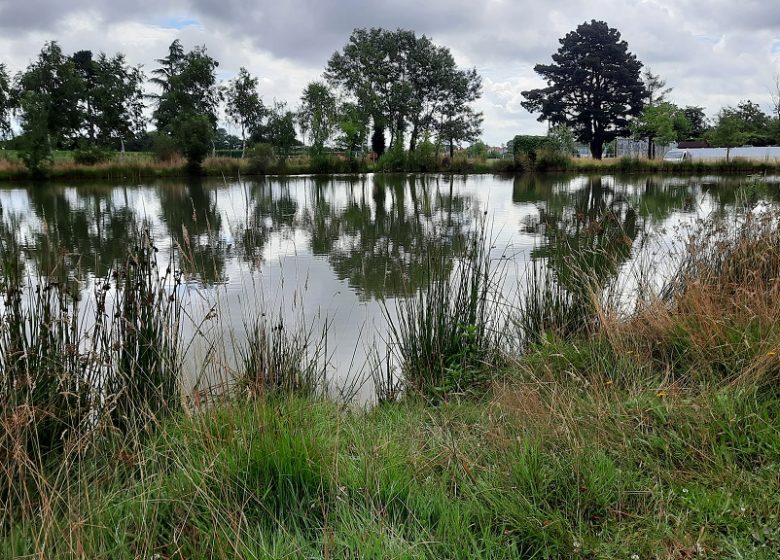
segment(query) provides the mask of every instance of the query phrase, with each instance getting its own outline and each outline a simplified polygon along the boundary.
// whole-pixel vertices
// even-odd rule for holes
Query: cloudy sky
[[[485,113],[484,140],[493,145],[501,144],[516,134],[544,132],[544,127],[520,106],[522,90],[542,85],[533,72],[533,64],[547,62],[558,46],[557,39],[587,19],[601,19],[619,30],[636,56],[674,88],[671,99],[681,105],[702,105],[711,116],[722,107],[746,98],[758,102],[768,111],[775,77],[780,71],[780,7],[770,0],[600,0],[596,1],[440,0],[192,0],[119,2],[113,0],[0,0],[0,59],[14,72],[21,69],[36,55],[45,40],[58,40],[66,51],[87,50],[125,53],[130,61],[151,70],[175,37],[181,39],[186,49],[203,43],[220,62],[220,79],[230,79],[242,65],[261,78],[261,92],[265,101],[284,100],[295,106],[304,84],[320,75],[329,56],[344,45],[353,27],[409,28],[428,35],[439,44],[449,46],[461,66],[476,66],[483,77],[484,95],[478,107]]]

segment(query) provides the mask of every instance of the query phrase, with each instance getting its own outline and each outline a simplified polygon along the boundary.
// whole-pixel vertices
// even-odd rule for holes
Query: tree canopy
[[[246,149],[246,138],[253,130],[258,128],[267,111],[257,90],[258,79],[250,74],[246,68],[241,67],[238,76],[231,81],[226,91],[226,112],[230,120],[237,124],[241,128],[242,150]]]
[[[216,78],[217,61],[208,55],[205,47],[197,47],[186,54],[179,40],[175,40],[170,46],[168,55],[157,62],[162,66],[153,72],[152,82],[160,88],[161,92],[154,96],[157,105],[152,116],[159,131],[174,138],[184,153],[193,156],[199,156],[199,160],[187,158],[196,167],[207,153],[202,148],[203,144],[210,145],[216,129],[218,107],[222,97]],[[195,139],[192,134],[207,135]]]
[[[11,132],[10,121],[10,114],[12,105],[11,88],[11,82],[5,65],[0,62],[0,140]]]
[[[337,101],[327,84],[319,81],[308,83],[303,92],[297,116],[298,123],[304,136],[308,136],[313,154],[320,154],[326,144],[334,134],[337,123]]]
[[[525,98],[522,104],[528,111],[540,113],[539,121],[547,120],[553,125],[564,124],[572,128],[580,141],[589,144],[593,158],[602,158],[604,144],[627,132],[631,118],[641,114],[647,92],[640,75],[642,64],[628,49],[628,44],[622,40],[619,32],[602,21],[594,21],[582,24],[559,40],[561,47],[552,56],[553,64],[537,64],[534,69],[547,83],[547,87],[521,92]]]
[[[427,36],[417,37],[413,31],[400,29],[393,31],[378,28],[354,30],[346,46],[330,58],[325,74],[328,81],[343,92],[365,114],[370,116],[374,129],[372,144],[381,147],[378,136],[386,129],[390,132],[391,147],[409,131],[409,148],[413,151],[424,134],[437,133],[442,141],[452,144],[469,141],[479,134],[482,118],[470,105],[481,96],[481,79],[475,69],[463,70],[457,67],[448,48],[435,45]]]

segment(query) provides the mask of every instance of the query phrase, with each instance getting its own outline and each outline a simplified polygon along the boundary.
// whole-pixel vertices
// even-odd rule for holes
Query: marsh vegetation
[[[780,221],[777,184],[771,180],[629,179],[602,177],[489,179],[484,177],[377,176],[344,180],[301,179],[246,183],[39,189],[1,191],[3,265],[0,340],[0,500],[0,556],[63,558],[399,557],[420,558],[626,557],[655,558],[774,558],[780,549],[777,502],[780,455]],[[220,378],[193,375],[193,371],[221,371]],[[367,350],[352,336],[366,332]]]

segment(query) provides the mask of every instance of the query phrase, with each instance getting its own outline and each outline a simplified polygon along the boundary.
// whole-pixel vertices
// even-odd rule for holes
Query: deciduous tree
[[[326,83],[317,81],[308,84],[302,94],[300,106],[297,113],[297,121],[304,136],[309,138],[312,154],[316,155],[321,154],[325,145],[334,134],[337,123],[337,103],[335,97]]]
[[[226,111],[229,118],[240,127],[242,143],[242,158],[245,154],[247,135],[259,126],[267,111],[257,90],[258,79],[250,74],[246,68],[241,67],[237,77],[230,82],[226,92]]]

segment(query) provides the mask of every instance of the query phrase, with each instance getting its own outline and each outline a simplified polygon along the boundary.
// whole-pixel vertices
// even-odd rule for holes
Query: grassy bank
[[[434,408],[415,400],[358,413],[345,412],[332,403],[303,400],[235,402],[192,416],[167,422],[139,445],[102,448],[64,474],[72,483],[52,493],[40,517],[11,527],[0,544],[3,557],[88,558],[449,558],[776,558],[780,547],[780,513],[776,497],[780,492],[780,402],[747,387],[739,391],[717,386],[661,394],[656,380],[648,380],[629,391],[595,378],[588,389],[560,381],[533,382],[529,379],[498,388],[485,401],[450,402]]]
[[[396,161],[347,160],[343,158],[296,156],[283,163],[254,162],[250,160],[225,157],[210,157],[205,160],[200,173],[205,176],[225,177],[248,176],[270,174],[279,175],[387,172],[433,172],[467,174],[538,173],[637,174],[703,175],[710,174],[767,174],[780,173],[780,161],[758,161],[739,159],[728,161],[689,161],[677,163],[633,158],[609,158],[602,160],[571,158],[556,156],[542,157],[533,164],[524,159],[480,160],[457,156],[451,161],[447,159],[420,162],[411,157]],[[166,161],[158,161],[145,154],[134,154],[133,157],[122,158],[118,156],[107,162],[90,165],[77,164],[65,157],[57,158],[46,174],[47,179],[100,179],[109,180],[191,176],[184,159],[176,158]],[[0,181],[33,180],[32,175],[18,159],[0,158]]]
[[[588,282],[588,270],[571,271],[565,287],[556,275],[542,270],[526,288],[524,303],[497,333],[492,285],[498,280],[477,241],[453,267],[448,289],[433,275],[427,288],[398,307],[399,318],[389,337],[405,380],[403,395],[393,389],[376,408],[363,409],[326,400],[305,381],[318,377],[306,365],[306,338],[285,339],[286,327],[273,321],[254,324],[237,389],[176,408],[168,379],[160,374],[159,351],[175,362],[169,330],[144,309],[170,301],[158,284],[139,282],[129,269],[110,280],[108,293],[119,292],[119,330],[95,347],[106,355],[59,345],[63,331],[24,328],[39,315],[10,314],[15,331],[0,337],[3,374],[17,356],[46,358],[3,378],[2,404],[0,558],[608,558],[671,559],[706,558],[777,558],[780,547],[780,214],[764,210],[706,223],[687,240],[677,273],[655,292],[646,292],[630,309],[615,306]],[[109,395],[133,395],[121,409],[102,398],[83,408],[78,423],[70,419],[42,449],[39,427],[58,417],[60,396],[73,394],[78,381],[44,393],[34,391],[46,379],[79,379],[80,365],[111,363],[132,374],[157,372],[141,392],[125,372]],[[494,358],[499,334],[519,339],[522,351]],[[58,303],[51,316],[31,325],[63,325]],[[14,281],[4,286],[6,298],[19,295]],[[41,364],[70,364],[70,369],[36,369]],[[60,353],[81,359],[54,361]],[[134,264],[143,279],[150,269]]]

